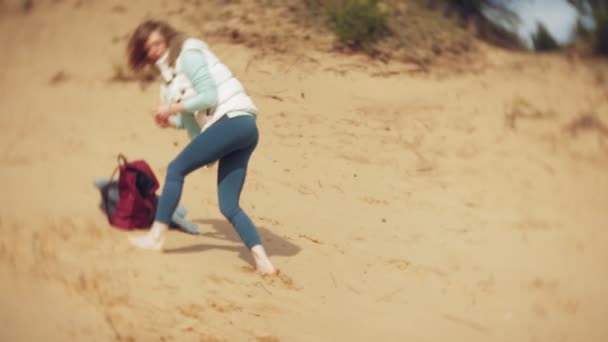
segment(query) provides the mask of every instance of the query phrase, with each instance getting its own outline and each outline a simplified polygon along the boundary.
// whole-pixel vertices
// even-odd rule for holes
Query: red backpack
[[[124,155],[118,154],[118,166],[113,172],[109,183],[102,190],[102,199],[104,208],[110,224],[115,227],[120,229],[127,230],[150,227],[154,220],[157,204],[157,198],[155,193],[159,186],[157,179],[149,165],[143,160],[139,160],[128,162]],[[118,200],[115,205],[111,205],[108,194],[111,182],[117,171],[119,171],[118,184]]]

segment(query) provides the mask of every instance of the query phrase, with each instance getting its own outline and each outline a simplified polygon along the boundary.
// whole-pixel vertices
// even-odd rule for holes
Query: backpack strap
[[[118,167],[126,165],[128,162],[126,157],[121,153],[117,155]]]
[[[113,180],[121,166],[127,165],[127,159],[123,154],[119,154],[117,158],[118,165],[113,171],[110,177],[108,182],[101,190],[103,206],[109,223],[112,224],[109,209],[109,190]]]
[[[108,221],[111,225],[111,218],[109,210],[109,194],[108,194],[111,183],[106,184],[101,190],[102,197],[102,201],[104,208],[104,210],[108,219]]]

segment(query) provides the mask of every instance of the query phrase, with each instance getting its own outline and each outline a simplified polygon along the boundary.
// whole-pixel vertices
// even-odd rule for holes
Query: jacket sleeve
[[[183,101],[182,103],[187,112],[191,112],[200,111],[217,106],[217,87],[210,73],[208,64],[206,58],[202,52],[197,50],[187,50],[182,52],[180,59],[181,67],[184,73],[190,80],[197,94]]]

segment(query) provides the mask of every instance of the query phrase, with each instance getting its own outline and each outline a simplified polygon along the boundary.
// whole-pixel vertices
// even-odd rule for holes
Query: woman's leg
[[[143,236],[134,237],[130,238],[131,243],[140,248],[158,250],[162,249],[164,242],[164,236],[170,222],[172,215],[180,201],[185,177],[194,170],[211,163],[236,150],[249,146],[257,137],[257,130],[239,130],[234,128],[241,126],[231,119],[225,117],[194,138],[175,159],[169,165],[162,192],[159,200],[154,223],[149,233]]]
[[[262,245],[259,235],[255,226],[249,217],[242,209],[239,203],[241,194],[246,177],[248,162],[257,144],[257,133],[256,138],[251,145],[239,150],[233,152],[221,158],[219,162],[218,181],[218,194],[220,211],[235,228],[243,241],[252,254],[258,271],[264,274],[273,274],[277,272],[275,268],[270,261]],[[243,120],[243,125],[250,125],[253,123]]]

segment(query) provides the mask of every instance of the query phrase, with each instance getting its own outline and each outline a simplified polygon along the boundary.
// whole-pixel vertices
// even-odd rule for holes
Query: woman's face
[[[145,43],[144,47],[146,51],[148,59],[153,63],[157,61],[167,50],[167,44],[165,39],[160,32],[157,30],[151,33],[148,37]]]

